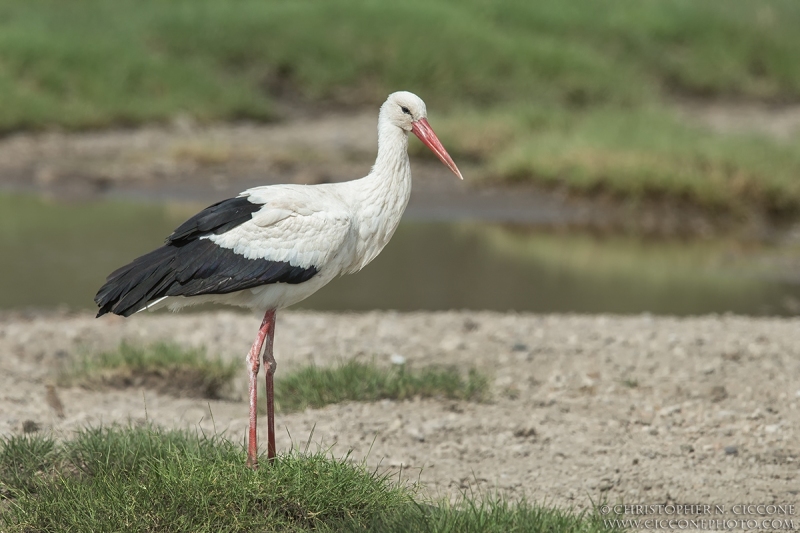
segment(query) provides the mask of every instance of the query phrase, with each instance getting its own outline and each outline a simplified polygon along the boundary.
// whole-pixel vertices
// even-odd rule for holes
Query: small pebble
[[[477,330],[479,327],[479,323],[469,318],[466,318],[463,323],[463,327],[464,331],[469,332]]]
[[[709,395],[712,402],[720,402],[728,397],[728,393],[724,386],[715,386],[711,388]]]
[[[537,434],[536,429],[531,426],[521,426],[514,430],[513,435],[518,438],[535,438]]]
[[[738,455],[738,447],[736,446],[726,446],[724,449],[726,455]]]

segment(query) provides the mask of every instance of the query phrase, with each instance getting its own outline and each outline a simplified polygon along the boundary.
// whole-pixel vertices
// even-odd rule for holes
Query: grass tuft
[[[25,435],[13,436],[4,440],[0,452],[0,498],[10,495],[12,490],[35,491],[36,477],[45,471],[54,461],[56,446],[55,441],[45,435]]]
[[[470,369],[465,380],[456,368],[444,368],[428,367],[415,371],[399,365],[388,368],[378,367],[374,362],[366,363],[351,360],[334,367],[304,366],[275,381],[275,400],[279,409],[285,411],[303,410],[308,407],[319,408],[329,404],[351,401],[375,401],[383,399],[402,400],[418,397],[443,397],[449,399],[480,401],[488,400],[489,390],[488,378],[474,369]]]
[[[415,500],[417,494],[408,487],[392,483],[387,476],[368,471],[363,463],[353,464],[347,456],[338,460],[323,452],[307,455],[294,452],[282,455],[254,472],[244,465],[244,449],[222,438],[151,428],[112,428],[83,429],[69,440],[58,444],[43,436],[8,438],[0,442],[0,482],[7,488],[0,496],[0,529],[11,532],[110,531],[231,532],[258,531],[363,531],[480,532],[520,531],[598,532],[608,530],[597,515],[580,515],[523,502],[513,503],[502,498],[464,499],[456,504],[435,506]]]
[[[210,438],[177,431],[162,431],[151,428],[100,428],[80,431],[74,438],[53,449],[52,442],[40,437],[7,440],[3,444],[1,471],[10,491],[11,505],[0,517],[0,523],[18,531],[203,531],[310,530],[320,525],[349,522],[357,524],[378,513],[388,512],[409,502],[409,493],[404,489],[392,486],[386,477],[370,473],[361,465],[353,465],[346,459],[333,459],[322,453],[307,455],[292,453],[280,456],[274,464],[254,472],[244,465],[242,447],[220,438]],[[42,447],[51,449],[49,454],[39,455]]]
[[[227,363],[217,359],[208,359],[202,349],[186,349],[174,345],[161,343],[146,347],[136,347],[123,342],[117,350],[101,353],[95,356],[86,356],[79,360],[60,377],[63,385],[78,384],[89,387],[97,386],[118,387],[141,386],[154,389],[160,392],[181,396],[217,399],[224,397],[231,380],[240,368],[233,362]]]
[[[630,378],[625,378],[625,379],[621,381],[622,385],[628,388],[633,389],[638,388],[639,384],[638,380]]]
[[[427,367],[414,372],[404,365],[385,368],[373,364],[350,360],[335,367],[323,368],[312,365],[298,368],[277,378],[275,397],[279,409],[288,412],[348,401],[375,401],[383,399],[403,400],[415,397],[440,397],[459,400],[483,401],[489,398],[489,383],[487,377],[471,368],[465,378],[454,368]],[[240,365],[207,358],[203,349],[187,349],[168,344],[157,344],[147,347],[137,347],[123,342],[117,350],[81,358],[60,375],[60,381],[63,386],[78,385],[89,387],[145,387],[169,394],[210,399],[224,398],[230,391],[232,379],[240,373]]]
[[[621,531],[617,527],[597,513],[582,513],[576,514],[568,510],[545,507],[531,503],[524,499],[514,502],[497,495],[479,495],[475,498],[464,496],[453,504],[443,502],[438,506],[416,503],[401,507],[397,511],[377,516],[365,530],[386,533],[414,531],[424,533],[503,533],[511,531],[518,533],[556,532],[561,533],[584,533],[606,531]]]

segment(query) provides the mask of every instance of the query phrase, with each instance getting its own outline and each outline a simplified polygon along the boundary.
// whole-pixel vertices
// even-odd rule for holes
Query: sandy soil
[[[339,405],[278,417],[278,447],[303,446],[313,428],[313,440],[340,455],[352,449],[357,459],[368,453],[368,462],[420,480],[432,494],[455,494],[466,488],[497,489],[509,494],[583,509],[593,501],[658,504],[672,502],[720,504],[800,502],[800,425],[800,319],[761,319],[721,316],[680,319],[645,316],[545,316],[478,312],[332,314],[287,311],[279,316],[276,342],[278,373],[310,360],[323,365],[351,357],[374,358],[385,365],[398,353],[411,365],[444,364],[478,367],[492,376],[493,401],[485,404],[435,400]],[[248,406],[243,400],[211,401],[172,397],[134,388],[102,392],[73,388],[56,389],[66,417],[58,418],[47,388],[61,366],[80,354],[115,347],[121,339],[144,344],[160,339],[207,347],[213,355],[242,359],[260,322],[256,316],[228,313],[207,313],[95,319],[85,314],[0,314],[0,435],[19,433],[27,420],[59,436],[86,425],[150,421],[163,425],[224,432],[233,439],[243,440]],[[243,364],[235,395],[240,399],[247,380]]]

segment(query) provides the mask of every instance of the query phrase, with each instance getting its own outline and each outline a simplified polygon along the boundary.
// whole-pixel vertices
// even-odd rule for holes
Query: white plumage
[[[203,302],[218,302],[267,311],[256,341],[247,357],[251,372],[251,422],[247,463],[257,465],[255,419],[255,378],[258,372],[258,357],[265,343],[264,361],[267,366],[267,390],[269,429],[268,458],[275,456],[272,401],[272,377],[275,367],[272,350],[275,311],[303,300],[340,275],[357,272],[377,256],[393,235],[409,200],[411,185],[410,165],[407,152],[408,132],[413,132],[461,179],[460,172],[429,126],[424,102],[411,92],[397,92],[390,95],[380,110],[378,125],[378,154],[371,172],[364,178],[342,183],[314,185],[277,185],[252,188],[231,199],[211,206],[183,224],[168,239],[166,245],[137,259],[111,274],[94,299],[100,308],[98,316],[110,312],[125,316],[144,310],[167,306],[172,309]]]

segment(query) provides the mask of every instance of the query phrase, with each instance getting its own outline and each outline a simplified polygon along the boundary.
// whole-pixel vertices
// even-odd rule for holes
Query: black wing
[[[252,215],[263,206],[249,201],[248,197],[237,197],[222,201],[210,206],[192,217],[181,225],[166,239],[166,243],[178,245],[186,243],[208,234],[221,234],[251,219]]]
[[[136,259],[129,264],[113,272],[98,292],[94,300],[99,307],[98,317],[109,312],[126,317],[142,309],[149,303],[166,296],[193,296],[205,294],[224,294],[271,283],[303,283],[318,273],[315,267],[296,267],[285,261],[272,261],[265,259],[248,259],[201,236],[224,233],[251,219],[262,206],[251,202],[245,196],[221,201],[205,209],[182,224],[167,239],[165,245]]]

